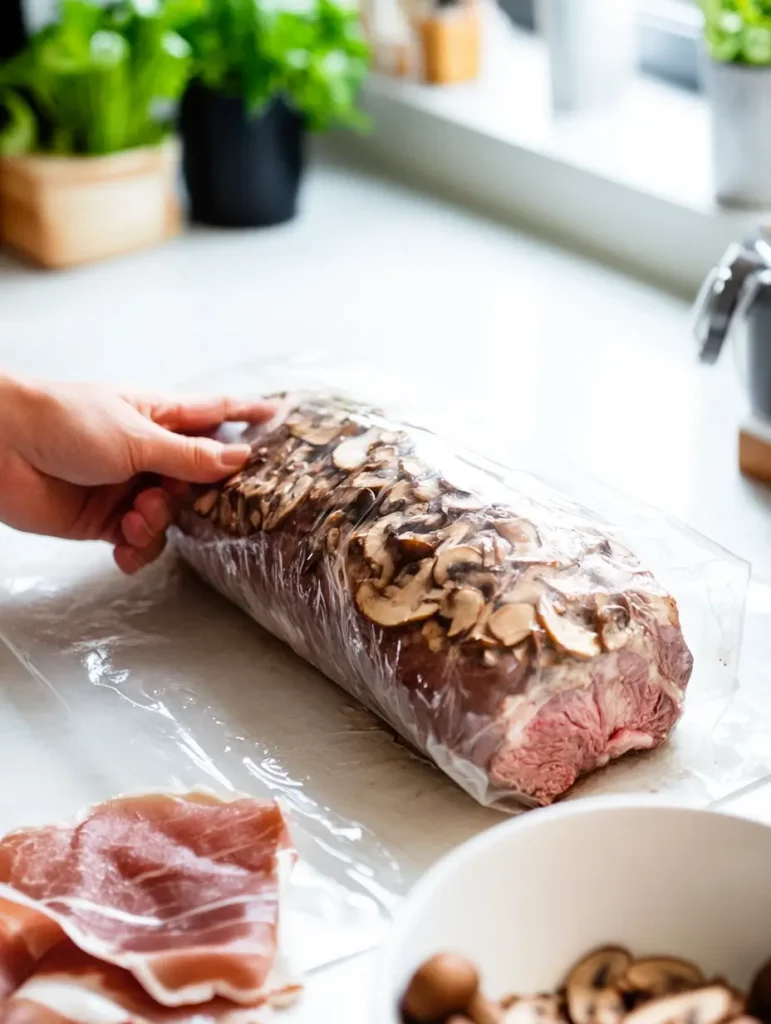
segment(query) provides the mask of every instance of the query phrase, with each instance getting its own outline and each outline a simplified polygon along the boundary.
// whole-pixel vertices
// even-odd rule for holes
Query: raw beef
[[[22,1021],[33,992],[75,993],[89,977],[98,987],[156,1008],[157,1017],[140,1014],[131,1020],[257,1021],[253,1007],[297,990],[277,977],[280,888],[294,859],[284,818],[278,804],[242,798],[226,802],[201,792],[183,796],[155,795],[117,799],[93,808],[75,827],[47,827],[11,832],[0,843],[0,1022]],[[164,1014],[160,1008],[195,1006],[198,1016],[180,1008],[178,1016]],[[198,1014],[202,1003],[212,1008],[209,1017]]]
[[[681,714],[693,664],[674,599],[601,520],[527,474],[504,481],[425,432],[389,420],[366,406],[323,395],[280,396],[280,411],[274,422],[244,435],[254,444],[248,468],[224,483],[195,495],[180,517],[178,544],[184,558],[208,581],[375,712],[484,804],[504,807],[551,803],[584,775],[631,751],[653,749],[666,741]]]

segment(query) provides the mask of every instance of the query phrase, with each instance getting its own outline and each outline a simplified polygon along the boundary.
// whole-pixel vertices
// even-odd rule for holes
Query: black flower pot
[[[252,227],[276,225],[292,219],[296,214],[299,188],[304,168],[305,129],[303,119],[278,98],[257,116],[249,116],[242,99],[215,93],[196,82],[187,91],[181,104],[181,132],[183,143],[183,170],[189,194],[192,220],[205,224],[227,227]]]

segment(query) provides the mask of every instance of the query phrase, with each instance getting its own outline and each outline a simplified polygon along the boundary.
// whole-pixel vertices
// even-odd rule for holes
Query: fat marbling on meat
[[[24,1007],[38,999],[52,1011],[65,1006],[71,1015],[62,1018],[80,1024],[88,994],[96,985],[105,1000],[155,1007],[149,1020],[249,1022],[259,1019],[255,1010],[298,990],[279,976],[279,918],[282,883],[295,857],[282,811],[275,802],[241,798],[225,801],[201,792],[180,796],[154,794],[116,799],[93,808],[75,825],[20,829],[0,841],[0,1023],[22,1024]],[[82,1024],[93,1024],[87,1013]]]

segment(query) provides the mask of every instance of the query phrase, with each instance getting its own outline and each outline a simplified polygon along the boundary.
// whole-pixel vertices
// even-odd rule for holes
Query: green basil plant
[[[710,54],[716,61],[756,65],[771,65],[771,0],[701,0],[705,23],[705,36]]]
[[[249,113],[257,116],[275,96],[280,96],[303,116],[309,129],[318,132],[339,124],[362,129],[367,122],[357,107],[357,95],[369,67],[369,49],[361,30],[358,14],[353,9],[335,0],[177,0],[178,29],[192,49],[195,76],[205,88],[226,95],[242,98]]]
[[[174,106],[188,83],[192,68],[190,44],[173,28],[179,14],[177,0],[114,0],[103,4],[95,0],[60,0],[58,15],[54,22],[37,32],[20,55],[0,65],[0,155],[22,155],[33,152],[67,155],[103,155],[160,143],[174,129]]]

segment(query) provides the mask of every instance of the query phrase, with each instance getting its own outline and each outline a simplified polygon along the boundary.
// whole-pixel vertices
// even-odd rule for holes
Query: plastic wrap
[[[681,631],[677,604],[621,540],[596,517],[528,474],[501,476],[427,432],[389,420],[366,405],[318,392],[277,395],[278,411],[271,423],[245,431],[254,455],[245,470],[222,485],[201,491],[180,518],[179,550],[206,580],[374,712],[482,804],[507,808],[551,802],[584,775],[633,750],[650,750],[663,744],[680,716],[694,661]]]
[[[301,944],[300,967],[311,968],[376,944],[394,902],[436,857],[498,819],[496,813],[473,803],[456,785],[415,755],[355,701],[201,582],[172,555],[134,579],[119,576],[106,549],[0,533],[0,632],[28,673],[25,683],[10,679],[0,692],[0,767],[15,782],[0,795],[0,829],[72,816],[79,807],[123,792],[196,787],[280,796],[288,811],[302,862],[291,893],[293,930]],[[420,458],[474,493],[477,485],[509,505],[512,495],[552,503],[551,484],[605,520],[600,532],[634,552],[678,603],[684,636],[695,662],[681,718],[670,740],[656,751],[624,757],[580,782],[570,794],[653,791],[701,804],[726,798],[770,775],[771,756],[751,741],[764,732],[746,708],[755,706],[743,690],[741,708],[734,697],[748,566],[678,523],[577,473],[538,447],[496,448],[492,442],[506,433],[491,422],[487,449],[519,468],[514,472],[465,453],[461,447],[419,431]],[[427,409],[423,387],[420,408],[400,381],[401,394],[380,379],[374,389],[363,368],[281,362],[208,377],[206,387],[244,392],[333,388],[388,405],[402,418],[424,418],[443,427],[444,400]],[[228,570],[235,585],[253,538],[212,536],[195,544],[196,556]],[[743,763],[736,749],[735,722],[740,722],[755,754]],[[586,522],[583,511],[561,497],[554,508]],[[290,622],[282,633],[303,650]]]

